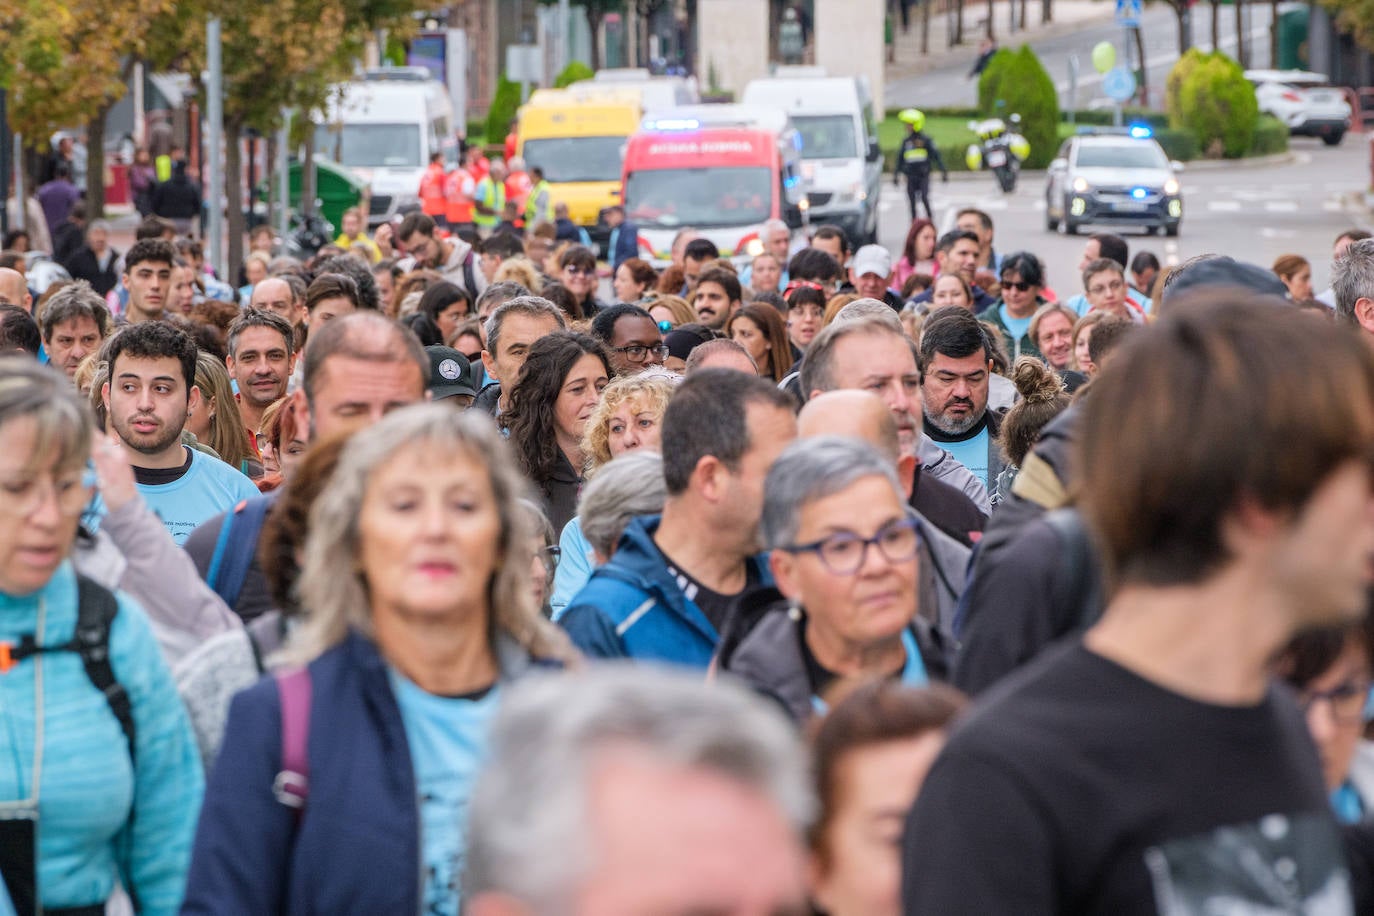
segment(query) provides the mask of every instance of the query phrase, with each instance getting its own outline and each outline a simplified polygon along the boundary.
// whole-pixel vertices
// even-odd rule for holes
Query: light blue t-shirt
[[[988,457],[989,435],[985,425],[978,435],[962,441],[938,441],[937,444],[951,453],[956,460],[963,465],[990,489],[992,483],[988,479]]]
[[[1007,306],[1004,302],[999,308],[999,317],[1009,332],[1013,345],[1026,335],[1029,329],[1033,315],[1022,318],[1012,317]]]
[[[550,601],[553,621],[558,621],[571,600],[588,582],[596,565],[592,548],[581,531],[580,515],[568,521],[560,536],[560,558],[556,569]]]
[[[151,485],[137,484],[137,489],[151,509],[157,514],[177,544],[182,545],[196,527],[208,519],[231,509],[241,501],[260,495],[257,488],[248,477],[226,463],[197,450],[187,449],[192,455],[192,465],[180,479],[167,484]]]
[[[444,697],[428,693],[392,668],[388,676],[401,713],[413,766],[420,815],[423,889],[422,912],[430,916],[458,916],[462,905],[461,884],[466,846],[465,825],[472,786],[487,755],[490,724],[499,704],[499,684],[476,699]]]
[[[904,629],[901,635],[902,644],[906,651],[906,661],[900,676],[900,683],[904,686],[916,688],[929,686],[929,677],[915,637],[909,629]],[[812,695],[812,706],[818,715],[826,715],[829,710],[828,704],[819,697]]]

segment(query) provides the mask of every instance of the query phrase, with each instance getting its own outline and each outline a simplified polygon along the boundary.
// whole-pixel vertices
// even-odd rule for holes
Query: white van
[[[788,114],[802,139],[802,173],[807,187],[810,224],[835,224],[844,229],[855,247],[877,240],[882,168],[872,97],[866,77],[828,77],[820,67],[778,67],[773,77],[751,81],[744,89],[742,103],[777,108]]]
[[[369,226],[420,209],[419,184],[433,152],[444,152],[446,165],[456,164],[458,148],[448,90],[422,67],[395,67],[366,70],[362,80],[331,86],[325,123],[316,125],[315,155],[340,163],[370,184]]]
[[[590,83],[573,84],[570,89],[577,90],[579,86],[591,85],[640,90],[644,111],[651,111],[686,105],[694,105],[700,102],[698,87],[695,77],[667,76],[653,76],[649,70],[642,68],[608,68],[596,72]]]

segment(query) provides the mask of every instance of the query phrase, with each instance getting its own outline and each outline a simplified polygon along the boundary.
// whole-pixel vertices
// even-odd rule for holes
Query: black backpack
[[[61,652],[74,652],[79,655],[84,669],[93,686],[103,695],[125,736],[131,760],[135,760],[136,734],[130,698],[115,676],[110,660],[109,642],[111,626],[118,612],[117,599],[111,591],[90,579],[77,574],[78,600],[78,616],[73,636],[68,642],[55,645],[38,645],[35,634],[24,634],[16,644],[0,644],[0,671],[6,670],[14,664],[34,655]]]

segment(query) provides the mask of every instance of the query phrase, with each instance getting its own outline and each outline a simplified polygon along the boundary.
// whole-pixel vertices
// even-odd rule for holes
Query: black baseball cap
[[[432,345],[425,348],[431,362],[431,375],[428,389],[434,401],[461,395],[475,397],[477,393],[473,388],[470,379],[470,363],[465,355],[453,348],[439,345]]]

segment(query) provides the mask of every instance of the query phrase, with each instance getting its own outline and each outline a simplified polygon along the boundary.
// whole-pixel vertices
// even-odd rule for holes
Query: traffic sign
[[[1116,0],[1115,20],[1117,24],[1127,27],[1139,27],[1142,13],[1142,0]]]
[[[1102,82],[1103,91],[1107,97],[1118,103],[1124,103],[1132,98],[1135,93],[1137,84],[1133,72],[1125,66],[1117,66],[1106,73]]]

